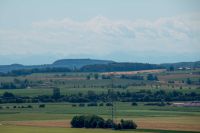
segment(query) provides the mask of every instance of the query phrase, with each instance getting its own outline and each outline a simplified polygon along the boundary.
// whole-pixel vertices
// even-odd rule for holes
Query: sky
[[[166,63],[171,62],[195,61],[200,60],[200,0],[0,0],[0,65],[11,64],[16,63],[28,65],[39,64],[48,64],[60,59],[71,58],[82,58],[101,59],[112,60],[122,62]]]

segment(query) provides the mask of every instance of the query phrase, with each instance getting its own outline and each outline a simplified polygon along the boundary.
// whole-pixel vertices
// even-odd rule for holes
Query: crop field
[[[70,128],[70,120],[74,115],[87,114],[96,114],[104,117],[105,118],[111,118],[111,107],[72,107],[70,103],[48,103],[45,108],[38,108],[38,104],[30,104],[34,107],[32,109],[22,108],[13,109],[12,106],[20,106],[20,104],[5,104],[1,106],[10,108],[5,108],[0,110],[0,114],[1,128],[5,126],[15,126],[15,128],[23,126],[40,127],[52,127],[56,128],[59,127],[66,128]],[[179,107],[167,106],[163,107],[145,106],[144,103],[141,103],[137,106],[131,106],[131,103],[116,103],[116,108],[115,120],[119,122],[121,118],[134,120],[138,125],[138,129],[154,129],[167,130],[196,131],[200,131],[199,121],[200,121],[200,107]],[[22,105],[26,106],[25,104],[21,104]]]
[[[56,133],[86,133],[90,132],[101,133],[105,132],[109,133],[120,132],[127,133],[131,132],[140,133],[146,132],[151,133],[169,132],[174,133],[185,132],[189,133],[196,132],[200,132],[200,106],[193,107],[177,106],[173,106],[174,101],[170,101],[170,104],[164,106],[146,105],[150,102],[145,102],[139,101],[137,106],[133,106],[132,102],[118,101],[114,102],[114,110],[115,108],[114,118],[115,122],[119,122],[122,119],[132,120],[137,123],[138,127],[136,130],[132,130],[114,131],[110,129],[79,129],[71,128],[70,122],[73,116],[80,115],[88,115],[93,114],[101,116],[106,119],[111,119],[111,107],[106,105],[106,101],[97,102],[97,104],[103,103],[103,106],[87,106],[88,102],[84,102],[84,106],[80,106],[79,102],[72,103],[68,102],[52,102],[42,103],[44,102],[34,103],[30,102],[22,103],[0,103],[0,131],[4,133],[16,133],[16,131],[20,133]],[[111,79],[101,79],[102,73],[40,73],[23,76],[14,76],[0,77],[0,83],[14,82],[28,80],[29,85],[27,88],[9,89],[0,89],[0,96],[3,96],[6,91],[20,97],[35,97],[44,95],[49,96],[53,96],[53,87],[59,87],[61,95],[86,95],[90,91],[91,91],[99,95],[106,93],[111,89],[116,92],[125,93],[129,92],[136,93],[146,91],[152,91],[149,93],[154,93],[163,89],[166,93],[175,91],[185,94],[185,93],[189,94],[195,92],[196,94],[200,94],[199,84],[188,84],[185,82],[190,78],[195,83],[200,79],[200,75],[197,74],[200,70],[182,71],[168,72],[163,70],[161,71],[148,71],[133,73],[134,72],[126,73],[118,73]],[[118,76],[121,74],[125,74],[130,75],[130,73],[137,76],[145,76],[144,80],[123,79]],[[149,73],[157,76],[160,81],[154,81],[146,80],[146,77]],[[99,74],[99,79],[94,78],[95,74]],[[41,104],[45,104],[45,107],[41,108],[38,106]],[[88,81],[87,77],[89,74],[91,78]],[[169,83],[170,80],[176,81],[173,83]],[[156,101],[155,103],[160,103],[160,101]],[[178,101],[182,103],[186,101]],[[32,108],[27,108],[29,106]]]
[[[173,131],[165,130],[157,130],[141,129],[143,130],[138,129],[136,130],[116,131],[109,129],[83,129],[67,128],[49,127],[50,128],[45,127],[41,127],[25,126],[12,126],[8,125],[4,126],[5,125],[1,126],[0,125],[0,129],[2,132],[11,133],[44,133],[94,133],[113,133],[128,133],[132,132],[137,133],[170,133],[196,133],[198,132],[194,132],[190,131],[191,132],[185,131],[181,131],[171,130]]]
[[[0,133],[200,133],[200,49],[200,15],[200,0],[152,0],[148,2],[148,0],[0,0]]]

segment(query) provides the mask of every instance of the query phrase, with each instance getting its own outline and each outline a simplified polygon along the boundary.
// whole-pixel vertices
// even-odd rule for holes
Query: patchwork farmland
[[[36,73],[28,75],[17,76],[4,76],[0,77],[0,83],[5,83],[12,82],[17,84],[27,80],[28,84],[26,88],[10,89],[0,89],[0,94],[2,98],[8,93],[23,99],[20,101],[7,101],[1,100],[0,109],[0,130],[9,133],[13,133],[17,130],[20,132],[32,132],[32,130],[38,130],[38,132],[46,132],[52,133],[55,129],[57,133],[67,132],[100,132],[119,132],[108,129],[79,129],[71,128],[70,122],[74,115],[92,115],[94,114],[102,117],[105,119],[112,119],[112,106],[106,106],[110,101],[104,97],[111,89],[118,95],[114,102],[114,121],[118,122],[123,119],[133,120],[138,125],[137,129],[131,130],[123,130],[124,133],[133,131],[138,132],[200,132],[200,109],[199,104],[189,104],[192,106],[188,106],[188,104],[199,100],[200,88],[198,82],[200,78],[199,74],[200,70],[196,69],[197,70],[183,71],[179,71],[179,70],[171,72],[166,70],[154,70],[130,72],[90,73],[71,72],[65,73]],[[169,94],[186,95],[194,95],[196,99],[193,99],[188,96],[189,101],[175,97],[178,100],[168,99],[162,96]],[[161,100],[147,98],[148,95],[154,95],[158,93],[163,93],[158,95],[162,97]],[[134,94],[146,95],[142,98],[130,99],[128,95],[133,95],[138,96]],[[59,95],[58,99],[54,99],[55,91],[55,86],[59,88]],[[150,74],[155,76],[159,79],[149,81],[148,77]],[[77,95],[84,98],[88,98],[89,100],[85,100],[75,99]],[[93,97],[94,101],[90,101],[90,97]],[[40,100],[33,102],[37,97]],[[192,83],[187,83],[189,78]],[[104,100],[97,98],[101,96]],[[92,102],[95,106],[90,106]],[[39,106],[44,104],[44,107]],[[70,98],[75,97],[73,100]]]

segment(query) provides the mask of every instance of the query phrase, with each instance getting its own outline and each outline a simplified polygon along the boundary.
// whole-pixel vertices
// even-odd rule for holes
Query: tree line
[[[35,73],[47,73],[62,72],[72,72],[72,70],[68,68],[64,67],[57,67],[59,68],[55,67],[51,67],[53,68],[48,67],[46,68],[35,68],[25,69],[13,70],[9,72],[5,73],[0,73],[0,76],[14,76],[29,75]]]
[[[0,103],[29,103],[50,102],[65,102],[78,103],[99,102],[106,102],[110,101],[111,98],[116,101],[125,102],[147,102],[172,101],[199,101],[200,99],[200,94],[195,92],[182,92],[174,90],[173,91],[155,90],[157,91],[145,90],[141,90],[137,92],[123,91],[124,92],[117,91],[111,92],[113,91],[109,90],[107,92],[97,93],[93,92],[95,91],[89,91],[85,94],[81,93],[75,94],[62,95],[61,96],[60,91],[57,87],[57,91],[55,88],[52,95],[44,95],[31,97],[27,96],[17,96],[11,93],[7,92],[6,92],[1,96],[0,97]]]
[[[13,82],[4,82],[0,83],[0,89],[22,89],[26,88],[31,84],[29,80],[25,79],[26,80],[20,80],[15,78]]]

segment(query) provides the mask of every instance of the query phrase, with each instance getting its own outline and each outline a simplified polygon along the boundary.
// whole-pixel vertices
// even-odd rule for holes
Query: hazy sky
[[[0,64],[10,64],[14,63],[29,64],[43,64],[50,63],[58,59],[69,58],[85,58],[106,59],[118,61],[144,62],[153,63],[173,62],[182,61],[193,61],[200,60],[200,0],[0,0]]]

